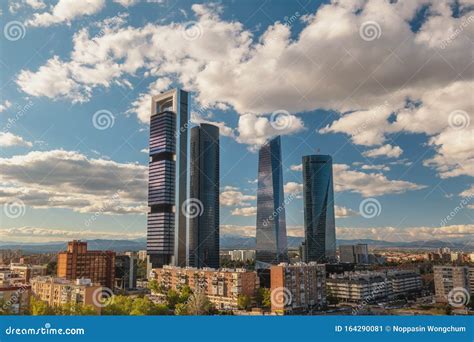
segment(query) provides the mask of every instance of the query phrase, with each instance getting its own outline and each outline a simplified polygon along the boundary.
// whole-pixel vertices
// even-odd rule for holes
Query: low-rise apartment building
[[[444,303],[448,301],[448,295],[450,291],[456,288],[465,288],[472,296],[474,293],[474,267],[462,266],[453,266],[447,265],[445,266],[434,266],[433,268],[435,289],[435,297],[437,302]]]
[[[404,295],[421,291],[422,285],[421,275],[417,272],[411,271],[398,271],[372,272],[347,272],[343,274],[331,274],[327,280],[327,295],[340,301],[356,303],[369,300],[389,300],[401,295]]]
[[[272,311],[277,313],[288,314],[320,309],[326,305],[326,274],[325,265],[314,262],[302,263],[291,264],[283,263],[271,267],[270,271]]]
[[[18,275],[18,277],[24,279],[24,282],[29,282],[31,278],[39,276],[45,276],[47,272],[47,266],[45,265],[36,265],[16,263],[11,263],[10,265],[10,269],[13,273]]]
[[[58,278],[47,276],[32,278],[31,281],[31,290],[33,295],[37,298],[48,303],[51,306],[57,306],[68,303],[73,303],[92,306],[96,311],[100,313],[100,305],[99,301],[102,294],[102,288],[100,284],[96,283],[92,283],[90,279],[78,279],[73,281],[62,278]]]
[[[200,291],[206,295],[213,304],[219,309],[238,309],[238,299],[240,295],[245,295],[251,298],[255,297],[259,286],[259,281],[256,272],[243,269],[228,269],[224,268],[220,269],[204,268],[200,269],[191,267],[182,268],[173,266],[165,266],[162,268],[155,268],[150,273],[150,280],[154,279],[166,290],[170,289],[179,290],[185,286],[189,286],[193,292]]]

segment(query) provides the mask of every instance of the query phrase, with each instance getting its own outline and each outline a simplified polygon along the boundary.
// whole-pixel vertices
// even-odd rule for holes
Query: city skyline
[[[258,149],[274,136],[282,136],[282,173],[285,196],[293,198],[285,209],[288,237],[304,236],[302,156],[316,154],[333,156],[336,233],[339,239],[366,238],[401,242],[418,240],[473,241],[473,143],[472,64],[468,53],[472,23],[469,19],[472,11],[467,5],[415,4],[409,7],[370,0],[366,4],[309,2],[303,6],[297,3],[258,6],[250,3],[198,4],[182,0],[175,8],[165,4],[139,3],[126,7],[110,1],[89,12],[60,18],[48,6],[36,10],[25,3],[15,10],[2,2],[2,22],[19,21],[25,37],[2,37],[2,92],[0,100],[0,198],[1,210],[0,241],[42,242],[78,239],[133,239],[146,237],[148,172],[149,157],[156,153],[148,148],[151,97],[176,86],[191,93],[188,128],[205,123],[218,126],[221,135],[220,236],[256,237]],[[365,23],[375,21],[376,37],[367,36],[362,29]],[[443,30],[435,21],[442,19],[449,29]],[[347,21],[333,21],[334,16],[343,16]]]

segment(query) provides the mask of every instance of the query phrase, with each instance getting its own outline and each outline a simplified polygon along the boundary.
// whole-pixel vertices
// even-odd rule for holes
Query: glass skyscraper
[[[198,215],[194,215],[189,218],[189,265],[200,268],[204,267],[219,268],[219,162],[220,158],[219,145],[219,127],[204,123],[191,129],[190,158],[190,199],[194,201],[198,200],[202,206]]]
[[[319,262],[330,261],[335,260],[336,243],[333,180],[332,161],[331,156],[327,155],[312,155],[303,157],[303,180],[304,202],[304,233],[305,231],[304,258],[305,262],[315,261]]]
[[[256,237],[256,268],[261,269],[268,269],[271,264],[277,264],[281,262],[287,261],[287,242],[284,195],[282,171],[281,142],[279,135],[262,146],[259,152],[258,173],[257,208]]]
[[[187,219],[181,208],[187,197],[187,156],[188,144],[189,94],[179,89],[175,89],[152,97],[152,103],[150,125],[150,148],[148,201],[149,209],[147,224],[147,251],[152,267],[159,267],[172,263],[178,266],[186,266]]]

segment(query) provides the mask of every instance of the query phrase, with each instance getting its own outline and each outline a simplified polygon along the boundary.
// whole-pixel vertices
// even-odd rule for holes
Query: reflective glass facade
[[[200,126],[191,128],[190,159],[190,198],[199,200],[202,204],[202,210],[201,214],[190,218],[189,223],[189,265],[200,268],[204,267],[219,268],[219,162],[220,158],[219,149],[219,127],[208,124],[201,124]]]
[[[256,239],[256,267],[262,269],[267,268],[272,264],[277,264],[287,260],[287,243],[285,209],[282,172],[281,143],[280,137],[276,137],[260,148],[259,154],[258,175],[257,206]]]
[[[336,244],[335,229],[334,199],[333,184],[332,158],[328,155],[311,155],[303,157],[303,180],[304,202],[304,229],[305,233],[304,256],[305,262],[316,261],[318,262],[331,261],[335,259]]]
[[[153,267],[160,267],[167,264],[173,263],[179,266],[186,266],[186,218],[180,209],[182,204],[187,199],[187,156],[188,134],[187,128],[189,115],[188,110],[188,93],[178,89],[174,89],[168,92],[152,97],[152,110],[150,122],[150,150],[148,202],[149,208],[147,227],[147,252]]]

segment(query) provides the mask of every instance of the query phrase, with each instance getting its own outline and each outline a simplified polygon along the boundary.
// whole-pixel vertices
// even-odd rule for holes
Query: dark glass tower
[[[202,124],[191,129],[190,158],[190,200],[199,200],[203,207],[199,215],[193,215],[189,220],[189,265],[200,268],[204,267],[219,268],[219,162],[220,158],[219,145],[219,127],[208,124]]]
[[[312,155],[303,157],[303,180],[304,202],[304,221],[305,241],[304,262],[316,261],[318,262],[331,261],[335,259],[336,244],[335,229],[334,198],[333,182],[332,159],[330,155]]]
[[[281,144],[280,137],[278,136],[262,146],[259,152],[258,177],[257,204],[256,241],[256,268],[261,269],[267,269],[272,264],[277,264],[281,262],[287,261],[287,241],[285,211],[282,171]]]
[[[148,192],[148,201],[149,209],[147,227],[147,251],[152,267],[161,267],[168,264],[174,264],[178,266],[186,266],[186,241],[187,219],[181,209],[182,205],[187,200],[187,173],[188,125],[189,113],[188,109],[189,97],[187,92],[177,89],[152,97],[150,130],[149,194]]]

